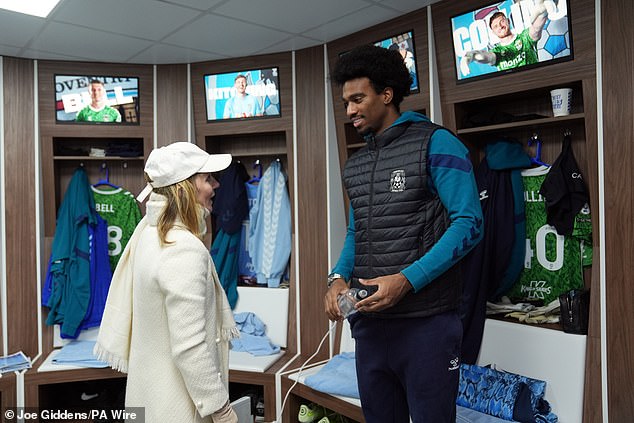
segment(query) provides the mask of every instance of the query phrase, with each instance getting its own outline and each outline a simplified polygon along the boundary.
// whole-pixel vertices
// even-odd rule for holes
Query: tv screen
[[[54,75],[55,89],[55,100],[56,122],[61,123],[118,124],[138,124],[140,119],[139,112],[139,78],[135,77],[106,76],[101,75]]]
[[[248,119],[266,117],[281,117],[279,85],[279,71],[278,67],[244,70],[226,73],[204,75],[207,121],[213,121],[231,119]]]
[[[458,82],[515,71],[572,59],[572,40],[567,0],[505,0],[451,18],[455,67]]]
[[[409,71],[412,78],[412,83],[410,88],[410,92],[413,93],[419,92],[419,88],[417,74],[416,54],[415,53],[413,31],[409,31],[372,43],[377,46],[392,50],[397,50],[401,55]]]

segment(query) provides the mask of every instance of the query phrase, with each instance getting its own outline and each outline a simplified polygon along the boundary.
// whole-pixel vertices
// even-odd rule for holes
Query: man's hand
[[[374,294],[358,302],[356,305],[357,310],[364,312],[377,312],[388,308],[398,303],[412,288],[410,282],[400,273],[369,279],[359,279],[360,283],[366,286],[377,286],[378,288]]]
[[[326,294],[324,300],[325,311],[328,317],[332,321],[339,321],[343,319],[343,315],[342,315],[338,305],[338,296],[348,289],[348,287],[344,279],[339,278],[335,280],[331,285]]]

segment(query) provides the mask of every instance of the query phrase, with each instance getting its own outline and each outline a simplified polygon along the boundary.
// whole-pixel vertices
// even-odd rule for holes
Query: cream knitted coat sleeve
[[[228,349],[228,341],[217,336],[217,327],[220,318],[213,280],[214,267],[208,251],[200,240],[186,230],[172,229],[167,236],[174,243],[161,247],[158,243],[158,236],[154,226],[141,235],[140,245],[144,246],[143,251],[137,251],[135,262],[135,281],[133,295],[133,320],[126,400],[126,406],[144,405],[146,413],[146,421],[193,422],[218,410],[228,399],[225,363],[223,357]]]

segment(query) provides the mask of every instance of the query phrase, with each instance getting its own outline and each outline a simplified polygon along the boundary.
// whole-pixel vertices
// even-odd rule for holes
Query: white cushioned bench
[[[545,398],[550,404],[560,423],[580,423],[583,419],[583,398],[585,371],[586,335],[569,334],[561,331],[511,322],[486,319],[482,345],[477,365],[485,366],[493,363],[499,369],[546,381],[547,385]],[[458,407],[457,423],[497,423],[506,421],[495,417],[469,409]],[[298,373],[297,369],[287,374],[288,378],[303,385],[305,378],[318,372],[327,362],[320,362]],[[342,331],[340,352],[354,351],[354,341],[350,335],[350,329],[346,320]],[[342,401],[360,408],[360,400],[337,395],[322,394],[337,400],[329,403],[329,408],[339,412],[332,406]]]
[[[266,325],[266,334],[273,344],[280,346],[282,350],[276,354],[265,356],[254,356],[247,352],[230,351],[229,358],[229,369],[253,372],[264,372],[281,357],[286,353],[283,349],[287,346],[289,290],[282,288],[246,287],[240,286],[238,290],[238,300],[234,309],[233,313],[252,312]]]

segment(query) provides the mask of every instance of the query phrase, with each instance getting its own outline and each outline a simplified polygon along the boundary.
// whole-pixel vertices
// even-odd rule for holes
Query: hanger
[[[253,167],[253,169],[258,169],[258,176],[254,176],[246,183],[255,183],[259,182],[262,176],[262,166],[259,159],[258,159],[254,162]]]
[[[537,134],[535,132],[532,137],[528,140],[528,144],[529,148],[534,142],[536,145],[536,152],[535,156],[530,158],[531,162],[534,164],[549,167],[551,166],[541,160],[541,153],[542,143]]]
[[[106,164],[102,163],[101,167],[101,171],[105,170],[105,179],[102,179],[93,185],[93,187],[104,185],[108,186],[114,189],[119,189],[120,187],[116,185],[111,183],[109,180],[109,170]]]

